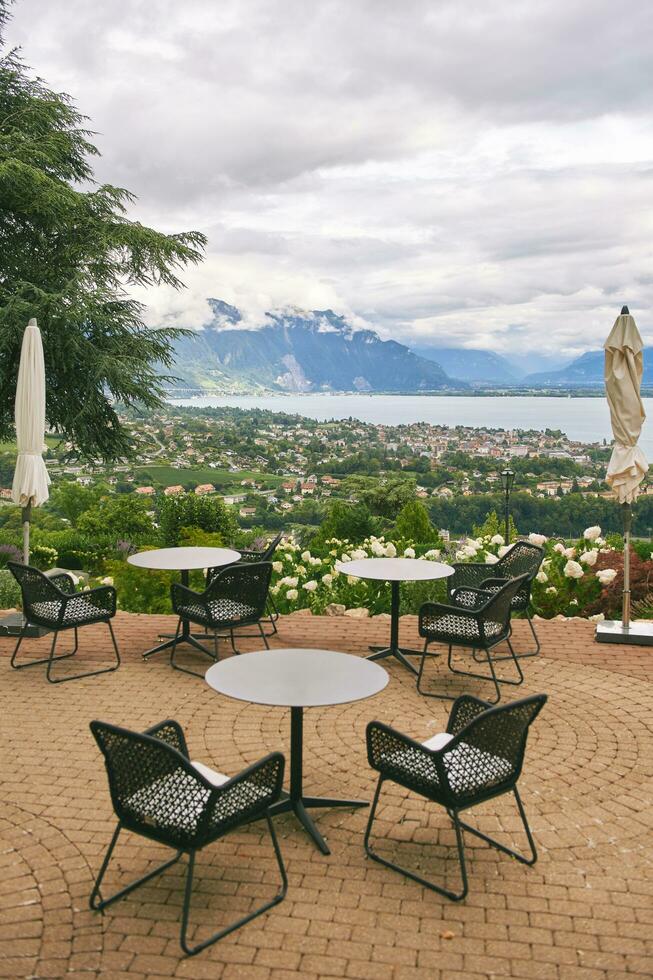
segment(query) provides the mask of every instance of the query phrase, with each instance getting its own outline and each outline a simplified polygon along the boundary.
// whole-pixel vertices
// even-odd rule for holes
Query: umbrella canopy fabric
[[[25,508],[31,505],[39,506],[49,499],[48,487],[50,480],[42,455],[45,448],[44,440],[45,422],[45,372],[42,339],[35,319],[31,319],[23,336],[15,402],[15,420],[18,454],[12,489],[12,498],[15,503]]]
[[[640,393],[643,365],[642,353],[643,343],[634,319],[624,307],[604,345],[605,353],[605,384],[615,442],[606,475],[606,481],[621,504],[632,504],[637,498],[640,485],[648,470],[649,465],[642,450],[637,444],[643,423],[646,417]]]

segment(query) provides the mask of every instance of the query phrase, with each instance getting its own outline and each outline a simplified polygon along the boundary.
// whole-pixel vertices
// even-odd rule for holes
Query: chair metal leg
[[[121,659],[115,636],[111,623],[108,619],[105,624],[108,626],[111,637],[116,662],[114,666],[79,673],[72,675],[56,678],[52,676],[52,666],[56,661],[65,658],[55,656],[55,650],[58,637],[58,631],[54,632],[49,658],[47,660],[46,677],[49,682],[54,684],[63,683],[70,681],[99,675],[117,670],[121,664]],[[75,647],[73,652],[76,652],[78,645],[77,628],[75,628]]]
[[[199,678],[204,679],[204,674],[179,665],[176,662],[177,647],[179,642],[190,644],[200,652],[208,656],[213,663],[218,658],[212,655],[210,651],[197,642],[192,642],[188,637],[184,638],[179,635],[182,628],[182,620],[180,616],[177,626],[170,653],[170,664],[175,670],[186,673]],[[217,638],[214,638],[214,644],[217,651]]]
[[[267,637],[263,629],[261,622],[259,621],[257,624],[259,630],[264,643],[266,649],[270,649]]]
[[[500,701],[501,695],[499,684],[507,684],[513,686],[518,686],[523,682],[524,676],[513,649],[509,635],[506,640],[511,653],[510,659],[514,661],[519,676],[519,680],[512,680],[505,678],[498,678],[495,670],[494,663],[500,658],[493,658],[491,654],[491,648],[484,648],[486,659],[490,672],[490,676],[469,671],[461,670],[454,668],[451,661],[451,646],[449,650],[448,665],[451,672],[460,675],[493,682],[496,694],[496,699],[488,703],[496,704]]]
[[[512,659],[513,656],[519,660],[537,656],[541,650],[541,645],[532,620],[530,613],[528,609],[524,612],[532,634],[535,641],[535,649],[524,652],[503,655],[494,657],[495,662]]]
[[[178,850],[175,856],[145,875],[132,882],[106,899],[102,899],[100,890],[103,879],[107,869],[120,833],[122,825],[118,823],[106,853],[89,899],[90,908],[96,911],[102,911],[109,905],[125,896],[141,885],[160,874],[178,861],[183,852]]]
[[[417,677],[416,685],[417,691],[422,695],[431,698],[443,700],[455,700],[455,696],[430,692],[422,689],[421,684],[425,662],[427,656],[434,656],[427,652],[428,642],[426,639]],[[451,654],[451,645],[449,648],[449,657]]]
[[[455,892],[444,888],[408,869],[380,856],[371,849],[369,842],[370,835],[375,816],[381,788],[384,778],[381,774],[378,782],[367,825],[364,840],[365,851],[369,857],[381,864],[408,877],[429,889],[438,892],[453,901],[460,901],[466,897],[468,890],[468,882],[466,868],[462,827],[464,826],[460,821],[455,811],[447,811],[453,823],[456,834],[457,850],[462,886],[461,891]]]
[[[24,638],[24,634],[20,634],[15,648],[11,658],[10,665],[13,669],[19,670],[42,664],[49,664],[52,660],[57,661],[66,659],[74,656],[78,649],[78,633],[77,628],[74,629],[75,643],[74,647],[71,652],[52,658],[51,654],[47,657],[34,660],[21,664],[15,663],[20,646]]]
[[[201,951],[252,920],[282,901],[286,895],[288,882],[286,872],[275,831],[269,814],[266,810],[265,816],[272,841],[278,866],[281,874],[282,884],[280,889],[273,898],[235,922],[214,933],[208,938],[193,946],[188,945],[187,936],[194,870],[195,852],[190,852],[187,873],[181,923],[180,942],[183,952],[190,956],[195,955]]]
[[[521,799],[516,786],[514,786],[513,791],[529,846],[530,854],[530,858],[504,845],[484,834],[475,828],[462,821],[459,821],[462,828],[504,853],[527,865],[532,866],[537,860],[537,852]]]

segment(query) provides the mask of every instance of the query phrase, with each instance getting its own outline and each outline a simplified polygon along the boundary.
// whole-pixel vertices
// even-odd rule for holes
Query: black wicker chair
[[[172,606],[179,619],[175,640],[177,640],[183,620],[197,624],[212,632],[214,639],[214,654],[206,654],[217,660],[219,632],[228,632],[234,653],[239,653],[235,646],[234,630],[243,626],[256,625],[267,649],[269,646],[261,621],[265,614],[272,568],[270,561],[250,564],[235,564],[222,569],[202,593],[197,593],[178,583],[171,585]],[[176,669],[198,676],[204,675],[176,664],[176,641],[171,650],[170,663]]]
[[[380,774],[364,838],[365,852],[374,860],[455,901],[463,899],[468,891],[463,834],[465,830],[524,864],[531,865],[537,861],[537,853],[517,787],[521,772],[529,727],[547,700],[547,695],[540,694],[497,707],[465,694],[453,703],[446,731],[421,743],[376,720],[367,725],[367,748],[369,764]],[[369,841],[382,785],[385,780],[390,780],[444,807],[454,826],[462,885],[459,893],[446,889],[372,851]],[[530,850],[530,856],[520,854],[460,820],[460,812],[509,792],[514,794]]]
[[[418,627],[420,636],[426,638],[417,679],[417,690],[428,697],[451,700],[451,696],[424,691],[421,686],[426,657],[440,655],[429,652],[428,647],[431,642],[439,642],[448,645],[448,667],[452,673],[484,680],[490,680],[494,683],[496,694],[494,704],[499,702],[501,695],[499,683],[518,685],[523,682],[524,677],[510,641],[510,620],[512,599],[524,586],[527,576],[523,575],[503,583],[496,591],[488,591],[467,587],[456,588],[451,594],[452,605],[426,602],[419,610]],[[490,672],[490,676],[454,668],[452,662],[452,650],[453,646],[484,652]],[[491,652],[494,647],[503,641],[507,643],[518,674],[518,680],[497,677]]]
[[[18,670],[46,663],[46,678],[51,683],[59,683],[114,671],[120,666],[120,656],[111,622],[116,610],[116,590],[110,585],[76,593],[73,579],[63,572],[50,577],[39,570],[30,566],[8,561],[7,566],[20,586],[22,597],[23,615],[25,620],[53,633],[49,657],[19,664],[16,662],[21,644],[26,634],[25,629],[21,632],[11,659],[11,667]],[[52,674],[53,663],[72,657],[78,651],[78,628],[95,623],[106,623],[111,636],[116,662],[113,666],[55,678]],[[70,629],[74,630],[74,649],[68,653],[54,656],[59,633]]]
[[[447,581],[449,594],[460,587],[471,587],[495,591],[508,580],[522,575],[527,576],[523,586],[513,598],[511,605],[512,612],[524,612],[536,645],[534,650],[515,654],[519,659],[538,655],[541,647],[530,613],[531,591],[532,583],[540,568],[545,554],[542,548],[527,541],[516,541],[504,556],[492,565],[480,563],[453,563],[455,572]],[[508,657],[495,657],[497,661]]]
[[[240,551],[240,557],[238,564],[244,563],[248,564],[264,562],[271,562],[278,546],[281,541],[283,536],[283,532],[279,532],[274,539],[272,539],[262,551],[244,550]],[[272,594],[268,594],[268,606],[267,613],[272,629],[268,636],[277,633],[276,623],[279,618],[279,613],[275,603]],[[222,571],[222,567],[211,568],[207,569],[206,580],[207,587],[214,577]]]
[[[113,806],[118,822],[90,896],[90,907],[95,910],[102,910],[173,865],[183,853],[189,855],[181,920],[180,944],[185,954],[194,955],[282,901],[287,889],[286,872],[268,809],[279,797],[283,784],[284,758],[279,752],[268,755],[230,779],[201,763],[191,762],[183,732],[177,721],[165,720],[142,734],[99,721],[90,722],[91,730],[104,756]],[[281,890],[263,905],[193,946],[189,946],[187,936],[196,852],[237,828],[260,817],[266,819],[282,881]],[[100,893],[101,885],[122,828],[177,850],[176,856],[104,900]]]

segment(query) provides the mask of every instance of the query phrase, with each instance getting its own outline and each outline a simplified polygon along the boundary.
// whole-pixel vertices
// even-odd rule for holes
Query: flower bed
[[[491,567],[508,549],[501,534],[466,539],[456,550],[449,553],[436,549],[421,548],[406,541],[395,541],[372,536],[357,544],[341,539],[329,539],[322,549],[303,549],[291,539],[281,544],[275,556],[272,591],[278,610],[284,614],[306,608],[317,614],[338,613],[353,609],[365,609],[371,615],[390,612],[390,591],[384,583],[359,579],[337,570],[336,564],[345,565],[348,561],[370,557],[414,557],[427,561],[482,562]],[[600,527],[589,527],[578,541],[573,543],[551,540],[533,532],[527,539],[545,549],[545,557],[532,589],[533,611],[546,619],[559,615],[602,618],[605,613],[616,614],[620,606],[622,553],[603,540]],[[416,612],[420,604],[427,599],[444,600],[447,584],[441,580],[436,582],[413,583],[402,586],[402,612]],[[633,556],[639,580],[646,580],[653,564]]]

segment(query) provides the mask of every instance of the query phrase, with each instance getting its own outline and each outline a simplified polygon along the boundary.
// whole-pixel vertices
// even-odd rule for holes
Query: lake
[[[408,424],[420,421],[450,426],[461,425],[476,427],[485,426],[506,429],[518,428],[543,430],[547,428],[563,430],[571,439],[588,443],[612,440],[608,405],[604,398],[581,397],[577,398],[537,396],[440,396],[341,394],[292,394],[259,396],[206,395],[170,401],[174,404],[202,407],[230,406],[246,409],[256,408],[301,415],[320,421],[353,417],[369,423],[391,425]],[[649,459],[653,459],[653,431],[645,422],[640,443]],[[653,398],[644,398],[647,415],[653,410]]]

